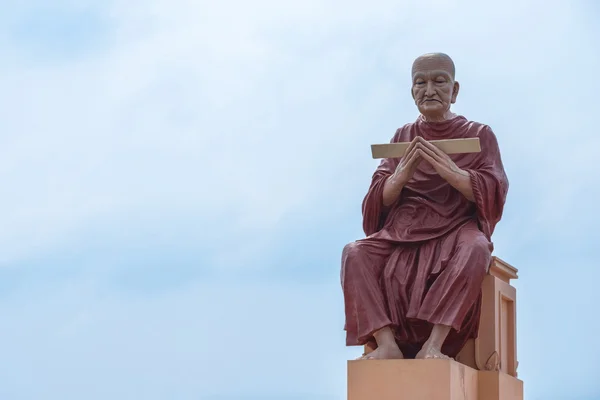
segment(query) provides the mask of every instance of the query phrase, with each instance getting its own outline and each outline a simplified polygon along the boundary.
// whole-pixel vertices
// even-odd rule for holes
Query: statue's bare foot
[[[452,360],[452,358],[442,353],[441,350],[436,348],[425,345],[419,352],[416,356],[415,359],[441,359]]]
[[[380,346],[372,352],[363,356],[358,359],[360,360],[365,360],[388,359],[403,359],[404,356],[401,350],[395,344],[390,346]]]

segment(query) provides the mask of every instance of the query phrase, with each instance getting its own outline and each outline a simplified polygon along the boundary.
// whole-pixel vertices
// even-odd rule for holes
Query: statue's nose
[[[426,86],[426,90],[425,94],[428,96],[430,96],[434,94],[435,92],[433,87],[433,83],[430,81],[429,81]]]

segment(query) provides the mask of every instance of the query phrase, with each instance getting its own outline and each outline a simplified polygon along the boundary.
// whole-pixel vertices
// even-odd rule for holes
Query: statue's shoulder
[[[475,121],[467,121],[466,123],[468,124],[466,137],[478,137],[483,147],[488,148],[495,148],[499,150],[499,144],[496,135],[490,126],[486,124]]]
[[[392,142],[400,142],[409,141],[413,139],[415,135],[415,131],[416,123],[414,122],[409,122],[398,128],[395,133],[392,139]]]
[[[467,127],[468,131],[473,132],[473,136],[486,137],[484,136],[495,137],[495,135],[491,127],[487,124],[476,121],[468,120],[465,118],[464,122]]]
[[[417,121],[412,121],[414,122],[409,122],[401,126],[397,131],[409,131],[414,129],[417,125]]]

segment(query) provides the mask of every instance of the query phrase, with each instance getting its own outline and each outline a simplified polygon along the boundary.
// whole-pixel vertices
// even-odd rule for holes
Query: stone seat
[[[510,285],[510,280],[518,278],[517,269],[497,257],[493,257],[488,273],[482,285],[482,304],[480,324],[478,338],[468,341],[457,357],[457,361],[476,369],[484,371],[499,371],[516,378],[518,365],[516,339],[516,289]]]
[[[497,257],[493,257],[488,273],[482,285],[482,302],[481,315],[478,338],[469,340],[456,358],[458,362],[480,371],[498,371],[517,378],[518,366],[516,344],[516,289],[510,285],[510,280],[518,278],[517,269]],[[366,354],[374,350],[368,344],[364,350]]]

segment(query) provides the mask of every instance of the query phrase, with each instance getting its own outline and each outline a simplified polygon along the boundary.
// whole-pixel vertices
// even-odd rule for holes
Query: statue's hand
[[[429,142],[419,136],[415,147],[417,154],[431,164],[437,173],[444,179],[452,184],[458,180],[469,176],[469,173],[459,168],[449,156],[441,150]]]
[[[397,183],[398,185],[403,186],[411,179],[415,172],[422,159],[417,150],[420,137],[415,137],[411,142],[408,147],[404,155],[401,159],[391,179],[392,181]]]

